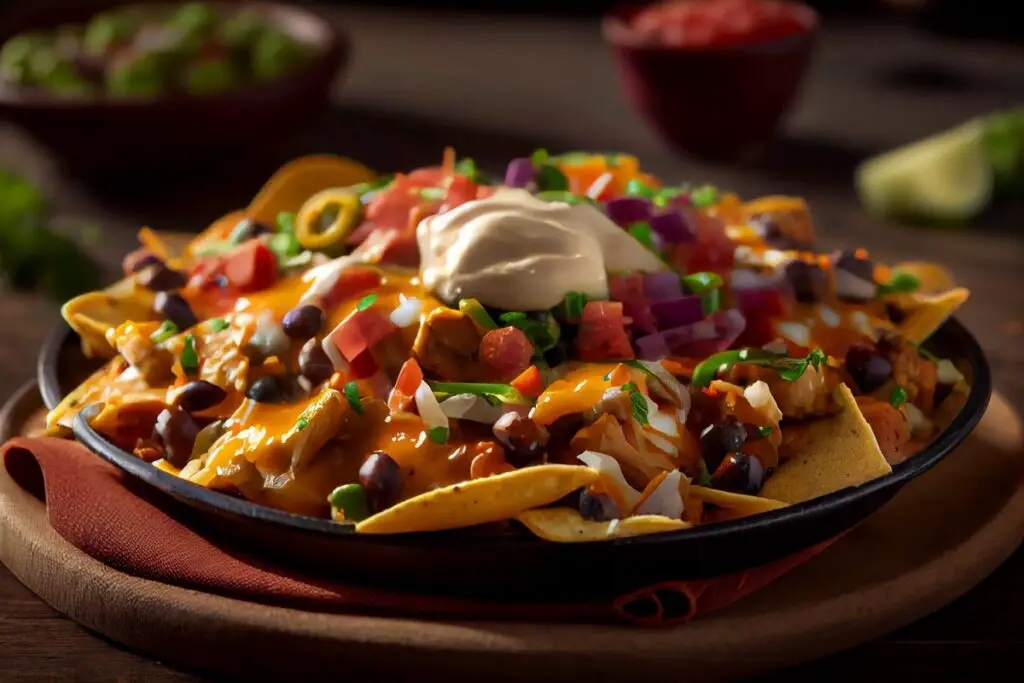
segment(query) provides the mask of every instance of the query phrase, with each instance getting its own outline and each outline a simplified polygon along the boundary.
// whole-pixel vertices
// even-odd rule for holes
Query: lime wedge
[[[879,216],[932,223],[959,223],[977,216],[988,206],[992,196],[994,181],[993,169],[984,149],[985,120],[977,119],[955,128],[866,160],[856,169],[856,187],[862,203],[869,211]]]

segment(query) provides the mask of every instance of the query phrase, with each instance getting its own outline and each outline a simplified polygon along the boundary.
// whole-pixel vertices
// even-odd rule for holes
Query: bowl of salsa
[[[255,2],[126,3],[106,0],[46,11],[26,11],[0,22],[0,116],[16,123],[69,167],[92,174],[108,171],[138,171],[186,165],[251,144],[272,129],[277,136],[320,111],[327,104],[330,85],[347,60],[348,41],[339,28],[312,12],[282,4]]]
[[[816,12],[804,3],[773,0],[671,0],[650,5],[623,5],[612,9],[603,20],[603,35],[614,51],[620,79],[629,100],[653,129],[674,148],[687,155],[712,160],[735,161],[757,156],[772,138],[797,95],[810,61],[820,21]]]

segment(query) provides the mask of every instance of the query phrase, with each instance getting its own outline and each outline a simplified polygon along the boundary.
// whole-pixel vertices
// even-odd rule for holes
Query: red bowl
[[[805,13],[809,29],[804,33],[747,44],[721,47],[693,47],[644,43],[629,28],[629,23],[645,5],[624,5],[613,8],[603,19],[603,35],[613,48],[622,84],[631,102],[658,134],[680,152],[704,159],[718,161],[744,160],[759,155],[771,140],[798,91],[810,61],[820,22],[816,12],[803,4],[797,10]]]
[[[70,171],[89,179],[101,176],[162,172],[209,164],[247,146],[265,144],[319,114],[328,104],[332,83],[349,58],[349,40],[340,28],[318,15],[304,9],[276,3],[250,2],[217,4],[241,4],[265,9],[279,27],[316,49],[316,56],[302,67],[279,78],[208,96],[179,95],[144,99],[99,97],[87,99],[58,98],[41,90],[0,85],[0,117],[18,124]],[[62,24],[83,22],[102,10],[137,2],[99,0],[46,9],[22,9],[0,20],[0,42],[25,30],[54,28]]]

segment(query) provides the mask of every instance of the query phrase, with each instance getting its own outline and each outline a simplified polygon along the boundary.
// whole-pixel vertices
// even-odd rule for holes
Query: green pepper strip
[[[736,364],[754,361],[776,361],[786,356],[759,349],[741,349],[720,352],[707,358],[695,367],[691,381],[694,387],[707,387],[720,371],[726,371]]]
[[[509,403],[528,405],[532,402],[524,396],[516,389],[510,385],[491,383],[434,382],[428,380],[428,385],[435,394],[446,394],[450,395],[467,394],[477,395],[482,397],[493,396],[497,397],[503,401]]]
[[[498,329],[498,326],[483,306],[475,299],[462,299],[459,303],[459,310],[466,315],[479,327],[486,330]]]

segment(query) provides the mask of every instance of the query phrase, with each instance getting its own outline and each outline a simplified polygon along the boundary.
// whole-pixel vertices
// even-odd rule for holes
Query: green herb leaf
[[[472,158],[465,158],[456,163],[454,170],[455,175],[463,176],[474,182],[479,182],[481,178],[480,172],[475,162]]]
[[[543,320],[534,319],[519,311],[513,311],[500,314],[499,319],[502,323],[522,330],[536,350],[543,352],[553,348],[560,339],[560,327],[551,314],[547,312],[542,313]]]
[[[688,275],[682,277],[683,284],[686,286],[687,290],[695,294],[702,294],[708,291],[720,288],[724,285],[723,279],[717,273],[711,272],[699,272]]]
[[[649,223],[645,221],[634,223],[627,228],[628,233],[648,250],[657,253],[657,247],[654,241],[653,232]]]
[[[343,386],[343,392],[353,410],[359,415],[363,415],[365,410],[361,402],[357,381],[351,381]]]
[[[496,397],[503,402],[521,405],[529,405],[533,402],[523,396],[520,392],[510,385],[493,383],[447,382],[437,382],[428,380],[427,383],[437,398],[443,395],[471,394],[485,397],[491,395]]]
[[[195,336],[192,334],[186,334],[184,338],[184,347],[180,356],[180,361],[183,369],[188,376],[193,376],[199,371],[199,359],[196,347]]]
[[[302,251],[302,246],[294,234],[287,232],[275,233],[270,237],[268,245],[269,249],[273,252],[280,266],[289,259]]]
[[[220,332],[226,329],[230,326],[226,320],[222,318],[217,318],[210,320],[211,329],[215,332]]]
[[[304,429],[308,427],[309,423],[308,419],[304,417],[300,417],[296,424],[296,431],[300,432],[304,430]]]
[[[427,187],[419,189],[419,194],[422,199],[430,201],[442,201],[446,194],[446,190],[438,187]]]
[[[575,321],[580,319],[588,299],[586,295],[580,292],[571,291],[566,294],[562,304],[562,312],[566,320]]]
[[[905,389],[901,385],[896,385],[891,392],[889,401],[892,406],[898,409],[908,401],[908,395]]]
[[[902,271],[895,271],[892,277],[888,283],[876,285],[876,296],[882,296],[896,294],[911,293],[918,290],[921,286],[921,282],[919,278],[909,273]]]
[[[774,429],[772,426],[768,425],[757,426],[757,431],[761,437],[768,437],[773,433]]]
[[[470,318],[479,328],[487,330],[497,329],[498,326],[484,307],[475,299],[460,299],[459,306],[459,310]]]
[[[378,295],[374,294],[370,294],[365,296],[358,302],[356,307],[358,311],[364,311],[373,306],[379,299]]]
[[[550,157],[549,153],[546,149],[540,148],[534,151],[531,155],[531,162],[536,167],[541,165],[547,163]]]
[[[279,212],[276,217],[275,223],[279,233],[283,233],[294,234],[295,230],[295,213],[291,212]]]
[[[698,462],[700,462],[700,466],[699,485],[705,487],[710,487],[711,483],[711,475],[704,460],[702,459]]]
[[[179,333],[179,329],[176,324],[168,320],[164,320],[159,328],[149,336],[151,340],[157,343],[163,342]]]
[[[652,199],[657,195],[657,191],[639,179],[633,178],[628,181],[625,188],[625,194],[629,196],[634,196]]]
[[[717,202],[719,198],[719,191],[714,187],[709,185],[705,185],[693,189],[690,193],[690,198],[692,203],[696,208],[701,209],[709,207]]]
[[[640,392],[636,384],[632,382],[621,385],[621,390],[629,392],[633,418],[640,424],[645,425],[649,423],[648,412],[648,407],[646,399]]]
[[[554,191],[569,191],[569,185],[567,177],[556,167],[552,165],[544,164],[537,168],[535,175],[535,179],[539,191],[543,192]]]
[[[446,444],[448,440],[449,430],[447,427],[435,427],[428,430],[428,438],[432,441],[439,444]]]

